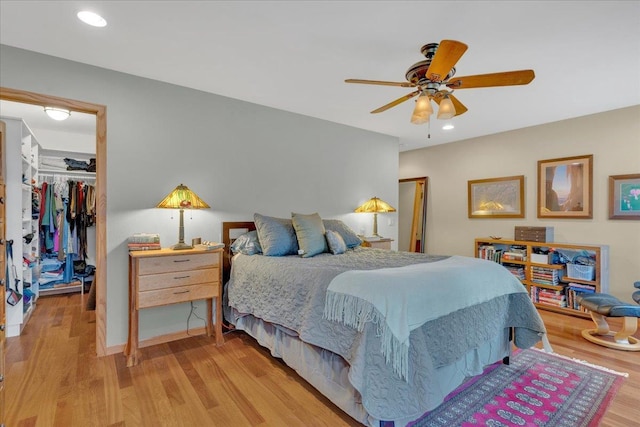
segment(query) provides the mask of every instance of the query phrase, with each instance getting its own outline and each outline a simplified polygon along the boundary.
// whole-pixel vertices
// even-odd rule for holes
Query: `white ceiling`
[[[401,151],[496,133],[640,104],[640,1],[203,1],[0,1],[0,43],[230,97],[399,137]],[[402,81],[409,66],[423,59],[420,46],[445,39],[460,40],[469,48],[456,65],[457,76],[525,69],[534,69],[536,77],[530,85],[458,90],[455,95],[470,111],[453,119],[455,130],[442,131],[442,122],[432,118],[429,140],[427,125],[413,125],[409,121],[414,101],[408,101],[379,115],[368,112],[412,91],[407,88],[343,83],[345,78]],[[84,9],[98,12],[109,22],[106,28],[92,28],[76,19],[76,12]]]

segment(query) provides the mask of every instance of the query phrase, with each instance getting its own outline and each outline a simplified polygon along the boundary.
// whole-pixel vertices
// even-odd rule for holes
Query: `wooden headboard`
[[[256,229],[255,225],[253,221],[246,221],[244,222],[223,222],[223,232],[222,238],[225,245],[223,259],[223,284],[228,281],[230,274],[230,267],[232,254],[230,247],[234,240],[242,234]]]

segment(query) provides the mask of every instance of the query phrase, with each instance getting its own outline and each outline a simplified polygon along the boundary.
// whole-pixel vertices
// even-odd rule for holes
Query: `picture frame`
[[[468,218],[524,218],[525,213],[524,208],[524,175],[514,176],[473,180],[468,180]]]
[[[593,154],[580,156],[543,160],[538,161],[537,208],[537,218],[556,218],[589,219],[593,217],[592,207],[593,203]]]
[[[609,177],[609,219],[640,220],[640,173],[638,174],[614,175]]]

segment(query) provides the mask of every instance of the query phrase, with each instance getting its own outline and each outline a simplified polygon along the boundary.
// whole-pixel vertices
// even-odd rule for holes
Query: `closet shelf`
[[[67,170],[45,169],[42,168],[38,170],[38,174],[44,176],[57,176],[74,177],[91,178],[95,179],[96,174],[95,172],[91,172],[80,170]]]

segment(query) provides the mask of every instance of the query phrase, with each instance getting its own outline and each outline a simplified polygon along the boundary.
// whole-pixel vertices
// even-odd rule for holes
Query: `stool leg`
[[[597,327],[597,329],[595,333],[599,335],[606,335],[609,333],[610,329],[605,316],[595,312],[591,312],[592,321],[593,320]]]
[[[623,318],[623,325],[621,330],[614,335],[614,340],[619,343],[630,343],[629,337],[634,334],[637,330],[637,326],[638,320],[636,317],[631,317],[627,316]]]

